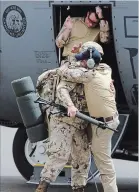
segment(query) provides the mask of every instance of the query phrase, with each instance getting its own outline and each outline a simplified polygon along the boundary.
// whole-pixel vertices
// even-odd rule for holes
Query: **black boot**
[[[35,192],[47,192],[49,190],[47,190],[49,185],[50,184],[45,181],[40,181],[40,182]]]

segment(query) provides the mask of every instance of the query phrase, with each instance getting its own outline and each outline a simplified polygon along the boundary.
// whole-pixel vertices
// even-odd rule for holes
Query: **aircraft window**
[[[104,51],[103,61],[101,62],[104,62],[111,66],[111,67],[113,71],[113,77],[115,85],[117,92],[117,101],[118,105],[127,106],[127,104],[124,93],[122,87],[118,69],[117,64],[116,54],[114,44],[113,34],[112,17],[112,12],[111,5],[100,5],[103,11],[103,14],[106,19],[109,23],[110,28],[111,40],[109,44],[103,44],[99,42],[102,46]],[[55,40],[65,20],[69,15],[72,17],[84,17],[86,13],[90,8],[90,4],[89,6],[81,6],[83,5],[76,6],[72,6],[62,5],[61,7],[59,6],[54,6],[53,8],[54,18],[53,16],[54,26],[54,30]],[[62,56],[63,49],[60,49],[60,52],[58,48],[57,49],[57,55],[59,59],[59,60],[64,59]],[[96,5],[92,5],[93,7],[98,6]]]

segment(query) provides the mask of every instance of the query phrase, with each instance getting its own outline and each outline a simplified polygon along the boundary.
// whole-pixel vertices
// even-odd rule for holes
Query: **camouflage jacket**
[[[87,104],[85,98],[84,89],[84,85],[81,83],[79,83],[68,81],[64,78],[61,78],[61,79],[58,85],[57,84],[56,93],[56,103],[58,103],[62,105],[67,108],[69,106],[74,105],[80,111],[87,112]],[[75,62],[62,61],[62,64],[65,63],[67,64],[69,68],[73,69],[77,67],[77,61],[75,64]],[[75,65],[76,64],[76,67]]]
[[[76,83],[65,81],[59,78],[61,76],[57,75],[57,69],[53,69],[55,70],[50,70],[45,72],[41,75],[38,77],[37,86],[37,91],[38,95],[47,101],[52,102],[50,101],[55,101],[55,103],[63,106],[67,108],[68,106],[73,104],[77,107],[79,111],[88,112],[87,108],[87,104],[85,99],[84,90],[84,85],[80,83]],[[59,114],[59,108],[48,105],[45,106],[45,108],[48,116],[50,113],[55,114]],[[67,122],[72,123],[71,119],[72,118],[67,117],[63,118],[63,117],[61,117],[62,119],[60,120]],[[73,119],[74,123],[78,122],[77,123],[81,122],[81,120],[76,118],[76,119],[77,120]],[[72,68],[75,66],[71,66]],[[64,63],[66,62],[64,61],[63,61]],[[60,88],[61,86],[61,90]]]

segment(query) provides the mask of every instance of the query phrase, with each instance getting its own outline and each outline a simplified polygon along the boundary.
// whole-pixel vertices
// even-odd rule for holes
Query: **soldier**
[[[98,51],[98,55],[103,52],[102,47],[98,44],[94,42],[85,42],[79,51],[83,51],[83,53],[75,57],[81,61],[76,62],[75,59],[72,63],[72,67],[68,63],[68,62],[64,65],[57,69],[57,73],[62,77],[63,83],[59,84],[57,88],[58,96],[59,100],[64,100],[67,106],[72,104],[72,108],[68,108],[68,112],[71,117],[74,117],[77,111],[77,109],[71,101],[68,94],[66,94],[65,90],[68,89],[68,83],[83,83],[84,87],[85,95],[90,116],[91,116],[100,121],[106,122],[108,126],[114,129],[118,128],[119,122],[119,116],[117,110],[115,98],[115,90],[111,76],[112,72],[111,68],[107,65],[103,63],[99,63],[92,68],[93,69],[88,69],[88,64],[87,59],[79,59],[82,55],[83,57],[87,55],[86,52],[90,46],[94,47]],[[113,133],[112,131],[107,129],[105,130],[101,129],[97,130],[97,126],[92,125],[92,130],[93,134],[92,141],[91,150],[93,154],[96,165],[100,173],[102,184],[105,192],[118,192],[116,181],[116,175],[114,165],[111,156],[111,140]],[[97,51],[95,56],[96,58]],[[90,62],[89,65],[90,68]]]
[[[76,52],[78,51],[81,46],[80,42],[81,43],[84,43],[88,41],[93,41],[97,42],[99,41],[103,43],[108,43],[110,39],[109,27],[108,20],[107,22],[103,16],[102,10],[98,5],[94,10],[92,7],[92,10],[88,11],[85,18],[79,17],[75,18],[71,18],[69,15],[66,19],[63,26],[56,39],[56,45],[60,48],[64,47],[63,53],[63,57],[71,56]],[[71,51],[72,49],[72,53]]]
[[[71,154],[72,160],[72,173],[71,183],[73,192],[84,192],[84,186],[86,185],[88,176],[90,157],[90,152],[87,135],[85,129],[88,125],[85,121],[78,118],[65,116],[62,115],[57,107],[52,106],[46,110],[46,120],[48,124],[49,130],[49,140],[47,150],[48,159],[41,173],[41,177],[39,185],[35,192],[46,192],[50,182],[54,182],[61,171],[68,161]],[[72,83],[68,83],[68,86],[66,86],[65,93],[71,100],[77,108],[81,111],[88,112],[87,107],[84,95],[83,86],[82,84]],[[52,75],[53,70],[49,70],[41,75],[38,79],[37,89],[39,89],[39,95],[45,99],[51,100],[52,93],[54,93],[54,89],[53,82],[55,82],[53,78],[52,79],[53,73]],[[66,106],[65,102],[58,99],[56,94],[55,98],[55,102],[64,106],[68,107],[72,111],[72,104],[70,107],[70,102],[68,106]],[[38,88],[42,85],[42,89]],[[63,83],[61,80],[59,84]]]

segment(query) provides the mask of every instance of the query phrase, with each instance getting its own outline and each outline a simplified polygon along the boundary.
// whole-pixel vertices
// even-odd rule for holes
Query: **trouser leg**
[[[90,154],[91,156],[90,151],[88,143],[87,135],[84,128],[84,130],[76,130],[75,134],[73,135],[72,152],[71,151],[72,159],[72,166],[71,179],[71,183],[72,189],[84,188],[82,187],[86,186],[88,175],[89,170]]]
[[[114,133],[110,130],[106,129],[104,130],[99,128],[98,131],[96,126],[92,126],[93,136],[92,140],[92,144],[91,148],[94,158],[94,160],[99,171],[101,180],[104,190],[104,192],[118,192],[118,190],[116,182],[116,175],[114,166],[113,161],[111,157],[111,141],[113,134]],[[119,121],[117,117],[114,121],[108,124],[111,128],[115,128],[116,129],[119,123]]]
[[[50,121],[49,125],[50,129],[50,140],[48,144],[47,151],[48,159],[41,173],[41,181],[52,182],[54,182],[61,171],[67,162],[69,158],[71,151],[72,138],[73,134],[72,130],[70,125],[66,124],[67,123],[60,122],[54,118],[51,118]]]

